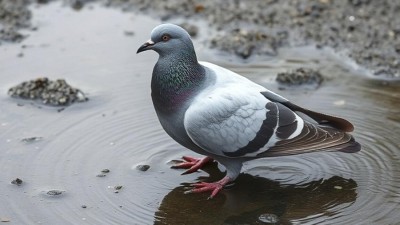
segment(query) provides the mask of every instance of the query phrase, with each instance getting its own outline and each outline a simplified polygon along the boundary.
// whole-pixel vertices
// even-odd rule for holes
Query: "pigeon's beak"
[[[140,47],[137,51],[137,53],[143,52],[144,51],[152,49],[152,47],[155,43],[151,40],[149,40],[146,42],[141,46]]]

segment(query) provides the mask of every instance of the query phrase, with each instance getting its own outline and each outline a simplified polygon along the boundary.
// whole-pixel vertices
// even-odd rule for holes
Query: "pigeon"
[[[192,184],[192,188],[184,193],[211,192],[210,198],[214,197],[229,183],[233,182],[239,175],[244,162],[260,158],[284,156],[315,152],[322,152],[335,151],[349,153],[361,151],[361,145],[349,134],[354,128],[350,122],[341,118],[317,112],[304,108],[232,71],[211,63],[198,61],[191,38],[187,31],[179,26],[172,24],[162,24],[152,29],[151,38],[138,48],[137,53],[149,50],[154,50],[160,55],[153,69],[151,83],[151,96],[158,119],[166,133],[182,146],[206,157],[205,158],[183,157],[184,161],[174,166],[176,168],[187,168],[185,174],[197,171],[209,162],[215,160],[226,168],[226,175],[221,180],[209,183],[203,182]]]

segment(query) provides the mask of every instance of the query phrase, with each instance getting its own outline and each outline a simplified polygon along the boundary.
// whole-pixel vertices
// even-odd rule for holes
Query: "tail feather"
[[[358,142],[357,143],[353,137],[352,137],[350,141],[347,144],[346,142],[346,146],[344,146],[340,149],[336,150],[338,151],[348,153],[353,153],[357,152],[361,150],[361,146]]]
[[[335,128],[322,126],[306,122],[302,131],[298,136],[292,139],[284,140],[277,142],[275,146],[271,147],[262,153],[257,156],[264,157],[271,157],[280,156],[301,154],[306,153],[324,151],[336,151],[348,153],[352,153],[357,152],[361,150],[361,145],[349,134]]]

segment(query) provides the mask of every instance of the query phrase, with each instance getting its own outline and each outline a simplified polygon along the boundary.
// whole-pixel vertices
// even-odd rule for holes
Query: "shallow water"
[[[354,136],[364,147],[358,154],[331,153],[317,153],[295,156],[254,160],[246,163],[235,185],[223,191],[214,200],[207,200],[208,194],[182,194],[189,183],[201,180],[215,181],[223,176],[223,168],[214,163],[197,173],[181,176],[182,171],[170,169],[171,161],[185,155],[196,155],[177,144],[162,130],[155,115],[150,98],[150,75],[157,56],[151,51],[136,56],[136,49],[147,39],[152,28],[161,22],[146,17],[97,6],[77,12],[55,3],[34,8],[34,21],[39,31],[25,31],[30,36],[20,44],[0,46],[1,83],[0,90],[0,218],[8,218],[12,224],[264,224],[257,219],[264,214],[278,215],[278,224],[393,224],[400,221],[400,140],[400,83],[367,79],[363,70],[328,50],[318,50],[308,47],[293,49],[282,49],[278,57],[255,63],[244,64],[225,61],[202,47],[200,41],[196,41],[200,59],[215,62],[231,69],[306,107],[347,118],[355,124]],[[53,79],[62,78],[87,93],[90,100],[85,103],[75,104],[58,113],[57,108],[42,106],[35,102],[11,99],[6,95],[8,88],[22,81],[39,77],[46,76]],[[298,67],[316,68],[330,78],[318,89],[291,88],[282,89],[274,81],[275,73]],[[21,187],[9,183],[17,177],[23,180]],[[136,165],[151,165],[148,171],[138,171]],[[50,190],[61,190],[62,194],[55,196],[45,194]],[[27,143],[21,139],[40,136],[41,139]],[[104,168],[111,171],[104,177],[97,177]],[[124,186],[116,194],[114,186]],[[126,35],[125,31],[134,32],[134,36]],[[23,52],[23,57],[16,56]]]

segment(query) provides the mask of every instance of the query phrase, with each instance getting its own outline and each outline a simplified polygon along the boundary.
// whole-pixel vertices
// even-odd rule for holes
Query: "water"
[[[158,56],[151,51],[136,56],[136,50],[149,36],[151,29],[161,22],[143,16],[95,6],[77,12],[55,3],[35,8],[33,22],[39,26],[39,31],[25,31],[30,36],[20,44],[0,46],[1,85],[0,92],[0,218],[9,218],[12,224],[264,224],[259,219],[263,214],[278,218],[277,224],[394,224],[400,221],[400,159],[399,145],[400,123],[400,83],[368,79],[362,70],[328,50],[319,51],[310,47],[282,50],[279,57],[255,63],[241,64],[234,61],[228,63],[201,46],[200,40],[196,42],[200,58],[220,64],[240,73],[301,105],[315,110],[345,117],[354,123],[356,128],[353,134],[363,147],[362,151],[356,154],[332,153],[319,153],[285,157],[254,160],[246,163],[235,185],[224,190],[214,200],[207,200],[208,193],[183,195],[189,184],[200,180],[215,181],[223,176],[223,168],[214,163],[197,173],[181,176],[182,170],[170,170],[171,161],[185,155],[196,155],[177,144],[165,134],[158,122],[150,98],[150,74]],[[22,81],[39,77],[46,76],[52,79],[63,78],[86,93],[90,99],[87,103],[75,104],[59,112],[54,108],[27,101],[11,99],[6,94],[8,88]],[[318,90],[299,88],[281,90],[274,80],[275,73],[300,66],[316,68],[329,77]],[[142,171],[136,169],[137,165],[150,165],[149,171]],[[21,187],[10,183],[17,177],[23,180]],[[111,170],[103,177],[97,177],[104,168]],[[62,191],[60,195],[47,195],[50,190]],[[126,35],[125,31],[134,32],[134,36]],[[116,194],[115,186],[123,186]],[[24,57],[16,57],[21,51]]]

